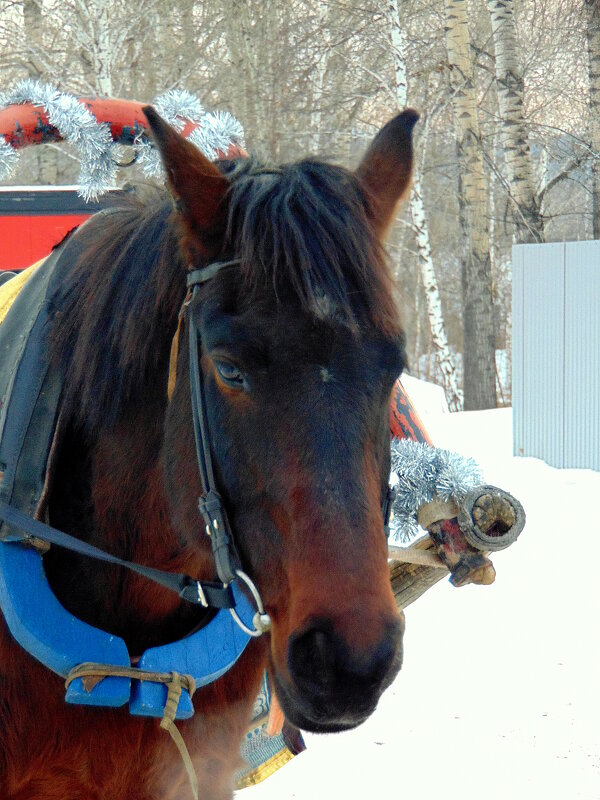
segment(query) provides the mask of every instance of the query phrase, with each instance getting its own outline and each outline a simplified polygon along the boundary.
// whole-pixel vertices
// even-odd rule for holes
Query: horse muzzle
[[[402,661],[402,638],[404,627],[403,616],[399,616],[385,626],[381,639],[362,651],[350,647],[342,635],[335,630],[330,621],[317,619],[289,638],[287,664],[290,680],[284,682],[276,673],[275,680],[276,690],[283,709],[290,722],[302,729],[314,732],[335,732],[353,728],[365,721],[375,709],[382,693],[390,684],[400,669]]]

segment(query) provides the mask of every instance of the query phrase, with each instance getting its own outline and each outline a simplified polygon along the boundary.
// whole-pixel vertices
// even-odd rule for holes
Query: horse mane
[[[179,250],[180,231],[167,190],[153,189],[121,197],[115,208],[88,221],[65,246],[74,248],[74,256],[65,260],[50,300],[57,310],[51,341],[52,357],[64,373],[63,413],[92,430],[112,425],[121,414],[154,400],[166,404],[166,371],[179,309],[184,298],[186,268]],[[239,287],[245,303],[252,305],[269,291],[279,297],[292,290],[304,311],[357,330],[367,318],[386,335],[394,336],[400,333],[390,276],[381,247],[370,228],[366,202],[357,178],[347,170],[316,160],[306,160],[275,168],[267,167],[252,158],[219,163],[230,180],[228,221],[224,249],[241,261]]]
[[[64,377],[62,408],[64,417],[75,418],[89,430],[98,429],[115,422],[119,414],[138,404],[147,404],[150,399],[145,395],[165,369],[168,362],[171,336],[176,328],[178,311],[185,293],[185,267],[179,253],[177,231],[171,220],[173,205],[166,191],[152,188],[151,192],[124,194],[110,210],[88,220],[66,244],[67,253],[49,300],[56,310],[50,344],[52,361],[62,370]]]

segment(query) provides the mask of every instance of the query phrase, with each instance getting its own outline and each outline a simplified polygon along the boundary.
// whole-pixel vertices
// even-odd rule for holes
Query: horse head
[[[404,342],[382,244],[398,201],[408,191],[412,159],[411,134],[418,115],[406,110],[381,129],[354,173],[313,159],[269,169],[248,158],[214,165],[148,107],[145,112],[159,147],[178,214],[181,249],[190,271],[218,262],[227,262],[185,305],[180,326],[176,384],[167,413],[164,450],[167,490],[173,523],[184,539],[207,540],[197,506],[201,486],[197,467],[190,398],[189,351],[184,333],[192,314],[199,330],[200,360],[216,480],[228,511],[240,564],[256,583],[271,619],[269,669],[286,717],[297,726],[317,732],[349,729],[365,720],[401,666],[403,618],[397,611],[390,585],[382,506],[387,491],[390,463],[388,404],[391,390],[404,365]]]

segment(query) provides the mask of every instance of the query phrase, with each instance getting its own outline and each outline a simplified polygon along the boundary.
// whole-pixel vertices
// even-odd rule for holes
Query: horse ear
[[[383,127],[375,137],[357,169],[357,174],[363,185],[369,201],[369,216],[378,236],[383,239],[393,219],[397,204],[409,191],[413,160],[412,131],[419,118],[418,113],[409,108],[395,117]]]
[[[143,110],[160,153],[167,176],[169,188],[175,199],[184,227],[184,247],[187,251],[188,258],[193,261],[213,257],[220,248],[226,224],[226,196],[229,186],[228,180],[220,171],[195,145],[175,131],[151,106],[145,106]]]

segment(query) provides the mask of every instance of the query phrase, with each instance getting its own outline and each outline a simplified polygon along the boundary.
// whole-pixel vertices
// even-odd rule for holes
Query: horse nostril
[[[296,683],[300,686],[306,687],[310,684],[312,688],[320,687],[325,688],[333,683],[335,676],[336,661],[335,650],[329,633],[319,628],[312,628],[291,641],[288,658],[290,671]]]
[[[360,653],[353,651],[342,637],[325,623],[320,623],[291,638],[288,653],[288,667],[292,678],[299,689],[320,694],[343,691],[373,690],[383,682],[396,663],[396,672],[399,665],[399,658],[401,631],[399,624],[387,633],[378,644]]]

